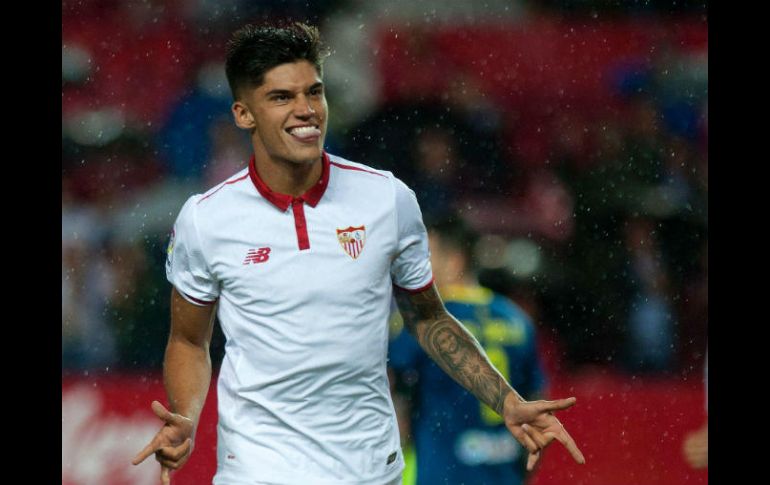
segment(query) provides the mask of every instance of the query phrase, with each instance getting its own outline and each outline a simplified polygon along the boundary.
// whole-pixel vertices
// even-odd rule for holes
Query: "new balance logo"
[[[271,251],[271,248],[267,247],[256,249],[249,249],[246,257],[244,261],[243,265],[256,264],[265,262],[269,259],[269,255]]]

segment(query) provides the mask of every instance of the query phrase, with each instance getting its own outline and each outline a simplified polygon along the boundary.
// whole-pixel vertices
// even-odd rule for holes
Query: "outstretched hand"
[[[585,458],[574,441],[560,422],[553,414],[553,412],[566,409],[574,405],[576,401],[574,397],[552,401],[546,401],[542,400],[529,402],[519,400],[512,391],[506,398],[503,409],[503,417],[507,428],[512,434],[528,451],[527,470],[532,470],[540,457],[542,451],[555,439],[562,443],[577,463],[584,464]]]
[[[165,424],[153,438],[149,444],[131,461],[134,466],[141,463],[149,456],[154,453],[157,461],[161,464],[161,481],[163,485],[170,485],[170,471],[178,469],[186,463],[190,456],[193,446],[193,421],[187,417],[168,411],[159,401],[153,401],[151,407],[153,411]]]

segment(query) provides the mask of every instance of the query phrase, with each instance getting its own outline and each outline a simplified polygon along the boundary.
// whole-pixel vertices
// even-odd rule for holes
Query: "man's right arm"
[[[177,413],[190,419],[196,428],[208,391],[211,379],[211,363],[209,349],[213,328],[215,304],[199,306],[189,302],[173,287],[171,299],[171,328],[164,359],[164,383],[172,412]]]
[[[164,485],[170,484],[170,471],[184,465],[189,458],[192,451],[195,433],[211,380],[211,363],[209,353],[209,346],[213,329],[214,305],[199,306],[189,302],[173,287],[171,298],[171,328],[164,359],[164,382],[171,410],[167,410],[162,404],[156,401],[152,403],[152,411],[165,423],[147,446],[135,457],[132,463],[136,466],[154,453],[161,466],[161,480]]]

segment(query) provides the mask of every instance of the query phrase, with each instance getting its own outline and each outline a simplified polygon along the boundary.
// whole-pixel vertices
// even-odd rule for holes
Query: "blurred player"
[[[417,485],[460,484],[476,485],[521,484],[525,476],[526,452],[511,435],[500,416],[451,380],[422,350],[416,340],[402,330],[390,344],[389,365],[401,381],[409,381],[413,386],[411,412],[399,411],[400,419],[410,419],[409,427],[415,447],[417,463]],[[491,361],[513,387],[528,399],[536,399],[544,390],[544,377],[536,351],[535,328],[526,314],[513,302],[478,285],[472,267],[472,250],[475,236],[458,218],[446,219],[428,226],[432,266],[436,285],[449,312],[460,320],[482,345]]]
[[[218,383],[217,470],[214,485],[361,483],[369,485],[399,484],[403,462],[386,372],[388,321],[393,293],[408,327],[418,338],[423,348],[445,371],[504,418],[509,431],[528,449],[532,466],[549,442],[557,438],[580,464],[585,458],[552,412],[573,406],[574,398],[551,401],[525,402],[489,362],[474,338],[445,309],[433,285],[427,237],[414,193],[392,174],[328,154],[322,149],[329,119],[321,70],[324,56],[317,29],[300,23],[285,27],[246,27],[236,32],[228,45],[226,71],[234,99],[232,110],[236,126],[249,131],[253,153],[248,167],[204,194],[193,195],[182,208],[174,226],[167,258],[167,277],[172,284],[171,329],[164,360],[164,380],[171,410],[154,401],[151,408],[165,425],[133,461],[136,465],[154,453],[161,466],[162,482],[188,460],[212,374],[208,350],[215,312],[227,340]]]

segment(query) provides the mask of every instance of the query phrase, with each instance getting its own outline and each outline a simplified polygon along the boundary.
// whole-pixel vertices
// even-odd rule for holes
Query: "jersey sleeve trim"
[[[208,306],[213,305],[219,300],[217,299],[212,301],[208,301],[195,298],[182,291],[177,288],[178,293],[189,302],[199,306]]]
[[[432,275],[428,283],[420,287],[413,289],[405,288],[400,286],[393,283],[393,286],[397,288],[407,292],[411,294],[415,294],[420,293],[429,289],[433,285],[434,281],[434,277]]]

